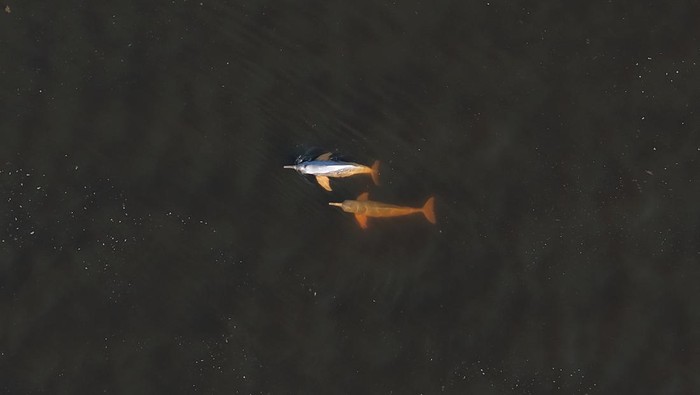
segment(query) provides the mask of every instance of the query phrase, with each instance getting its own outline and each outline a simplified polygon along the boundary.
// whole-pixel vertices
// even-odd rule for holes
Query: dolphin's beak
[[[296,169],[296,166],[294,165],[286,165],[282,167],[285,169]]]
[[[342,207],[342,203],[338,203],[331,202],[327,203],[331,206],[333,206]]]

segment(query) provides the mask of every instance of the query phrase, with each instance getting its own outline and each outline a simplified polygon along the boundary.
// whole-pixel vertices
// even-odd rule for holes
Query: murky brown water
[[[600,3],[574,6],[529,3],[325,2],[133,2],[103,4],[78,2],[35,4],[9,2],[11,13],[0,14],[0,108],[0,216],[0,390],[4,393],[493,393],[688,393],[697,388],[698,296],[700,237],[698,226],[698,95],[696,6]],[[366,164],[382,160],[382,186],[374,186],[368,176],[334,181],[330,193],[283,166],[310,147],[324,147]],[[418,216],[375,220],[362,232],[351,216],[326,203],[354,198],[367,190],[373,199],[408,206],[421,205],[429,195],[436,196],[437,226]]]

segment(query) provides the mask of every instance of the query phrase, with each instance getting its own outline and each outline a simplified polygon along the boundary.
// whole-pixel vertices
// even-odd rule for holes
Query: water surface
[[[0,15],[1,144],[0,149],[0,316],[0,389],[5,393],[588,393],[687,393],[697,389],[699,310],[698,154],[698,98],[697,5],[590,3],[583,5],[487,2],[238,2],[206,1],[9,3],[11,12]],[[282,166],[310,147],[324,147],[366,164],[382,160],[382,185],[375,188],[367,176],[335,181],[331,194]],[[368,190],[375,200],[416,207],[435,194],[438,223],[433,226],[419,216],[370,221],[369,230],[361,231],[351,216],[326,204],[353,198]]]

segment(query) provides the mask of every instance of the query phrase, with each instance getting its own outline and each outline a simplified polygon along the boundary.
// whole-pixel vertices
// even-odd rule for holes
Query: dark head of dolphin
[[[322,154],[329,151],[325,149],[318,147],[310,147],[305,150],[302,154],[298,155],[295,161],[295,164],[299,164],[304,162],[311,161],[315,159]]]

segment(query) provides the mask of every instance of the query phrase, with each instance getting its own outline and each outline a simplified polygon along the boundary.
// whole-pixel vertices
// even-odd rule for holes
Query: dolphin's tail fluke
[[[376,160],[373,164],[371,168],[371,176],[373,181],[375,185],[379,185],[379,171],[380,161]]]
[[[426,202],[422,208],[422,211],[424,215],[428,221],[434,224],[436,223],[436,219],[434,211],[434,197],[430,197]]]

